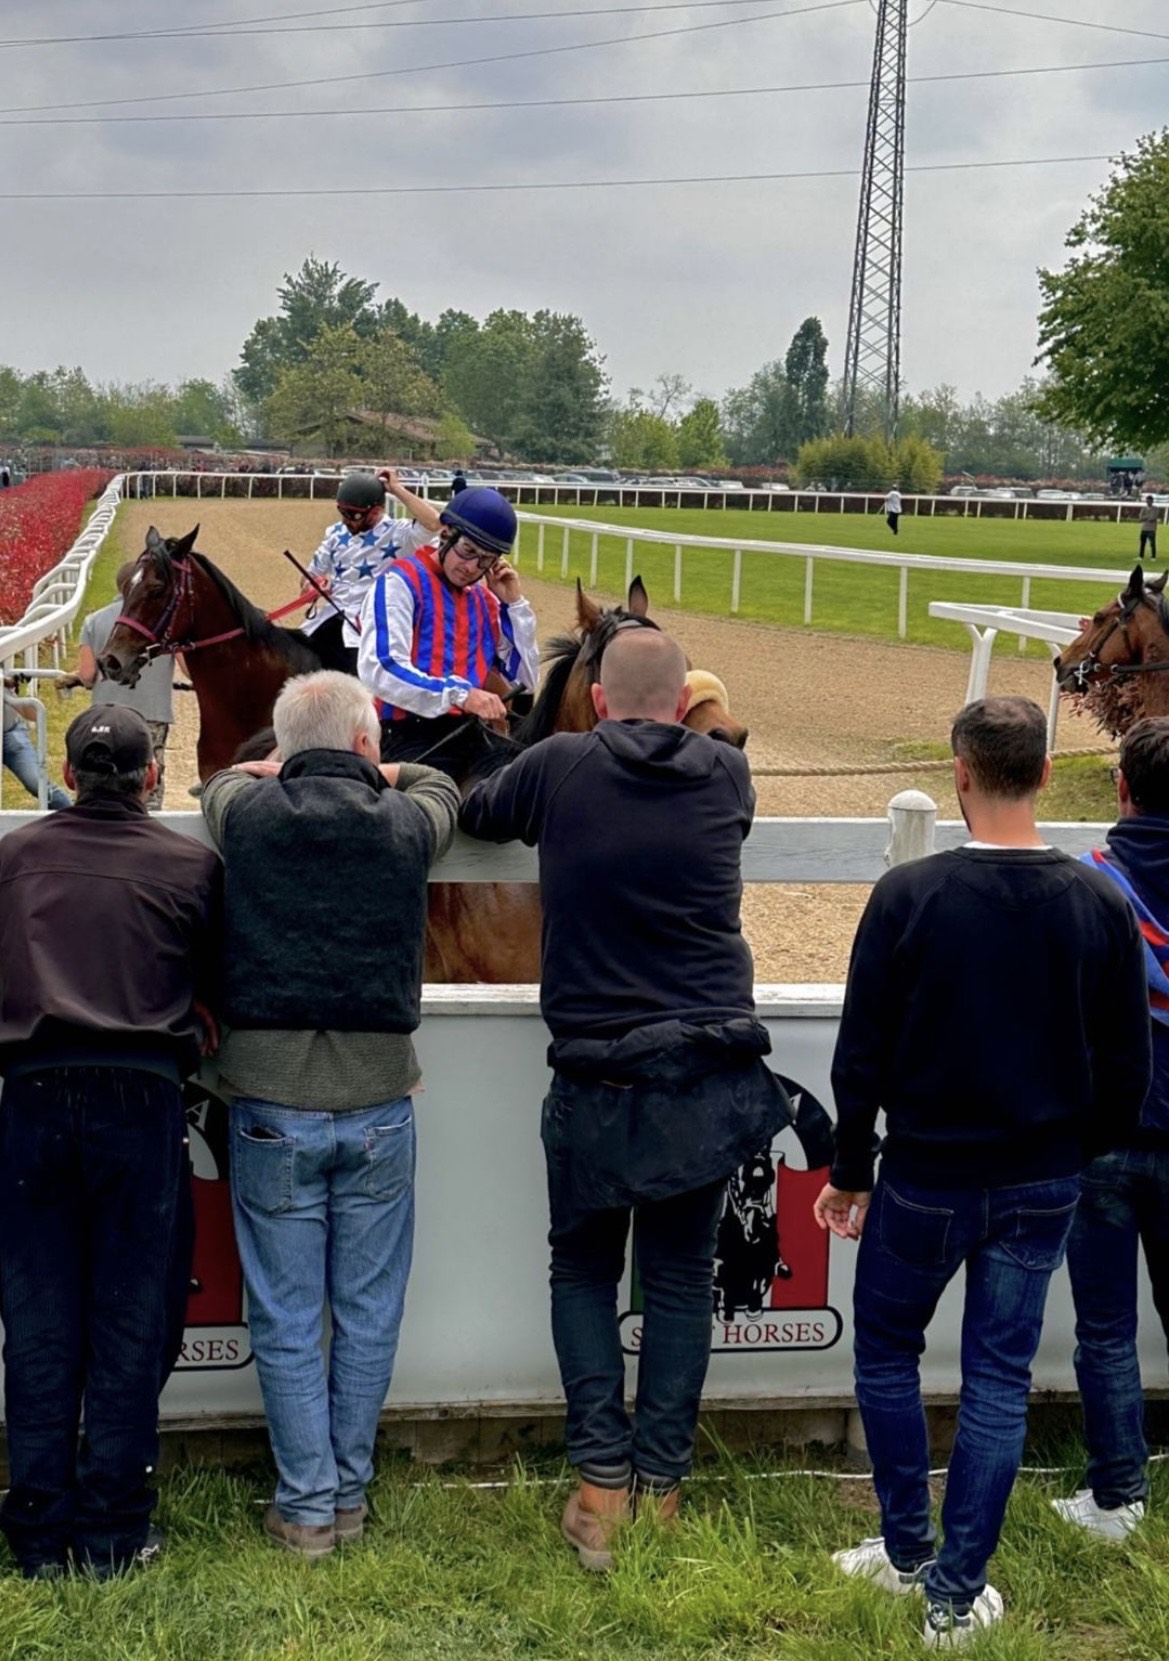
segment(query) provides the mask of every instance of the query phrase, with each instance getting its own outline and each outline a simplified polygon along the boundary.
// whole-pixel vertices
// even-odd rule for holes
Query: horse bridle
[[[167,558],[171,569],[178,574],[168,601],[153,628],[123,613],[117,618],[114,626],[123,625],[145,638],[148,644],[141,655],[147,663],[164,656],[185,655],[197,650],[238,638],[247,632],[242,626],[203,639],[179,638],[173,627],[183,604],[187,600],[192,628],[194,617],[194,569],[190,559],[175,559],[168,551]]]
[[[1087,692],[1093,676],[1100,672],[1114,677],[1169,671],[1169,660],[1143,664],[1121,664],[1103,665],[1100,661],[1100,652],[1118,630],[1123,633],[1126,649],[1132,650],[1128,634],[1128,625],[1138,606],[1147,605],[1157,610],[1157,602],[1143,592],[1126,608],[1121,596],[1121,609],[1110,626],[1080,663],[1075,666],[1071,676],[1077,693]]]

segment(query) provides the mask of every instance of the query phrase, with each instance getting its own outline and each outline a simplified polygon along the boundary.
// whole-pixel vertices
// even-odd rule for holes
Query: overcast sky
[[[720,0],[670,9],[611,0],[399,0],[380,6],[263,0],[7,0],[0,14],[0,189],[34,196],[2,203],[0,359],[23,370],[80,363],[94,380],[222,378],[255,320],[276,310],[276,285],[311,252],[367,279],[430,319],[451,306],[482,316],[497,306],[579,313],[604,354],[616,393],[674,371],[716,397],[780,354],[806,314],[821,316],[839,374],[846,326],[867,96],[865,86],[781,93],[742,90],[821,82],[867,82],[876,17],[868,0]],[[1113,155],[1165,121],[1169,91],[1167,0],[934,0],[911,0],[907,142],[908,165]],[[1062,165],[909,173],[906,186],[902,367],[911,390],[946,382],[993,397],[1018,385],[1034,358],[1038,266],[1062,263],[1064,235],[1109,167],[1083,160]],[[181,192],[633,180],[839,170],[849,177],[482,193],[182,200]],[[736,96],[488,111],[468,104],[727,90]],[[59,37],[155,30],[169,26],[236,29],[202,38],[60,42]],[[917,76],[1116,63],[1134,66],[913,85]],[[16,110],[123,99],[111,108],[38,111],[40,124],[12,124]],[[465,60],[596,43],[589,48],[472,66]],[[112,115],[215,115],[215,120],[109,121]],[[225,119],[231,112],[277,112],[269,119]],[[264,31],[240,39],[239,26],[258,18]],[[296,82],[284,90],[210,92]],[[1020,17],[1021,10],[1097,26]],[[87,113],[103,123],[60,124]],[[36,35],[52,44],[9,45]]]

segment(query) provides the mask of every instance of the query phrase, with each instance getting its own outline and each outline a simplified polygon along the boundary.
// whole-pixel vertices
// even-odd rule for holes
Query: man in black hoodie
[[[1031,1363],[1039,1341],[1049,1280],[1062,1259],[1086,1163],[1131,1135],[1149,1082],[1150,1050],[1142,955],[1135,917],[1110,880],[1044,844],[1035,823],[1036,796],[1049,774],[1044,713],[1028,699],[983,699],[963,709],[952,727],[955,785],[971,838],[962,848],[898,867],[876,884],[855,939],[832,1076],[837,1115],[836,1157],[815,1211],[820,1224],[843,1238],[860,1238],[854,1293],[855,1386],[881,1509],[882,1535],[834,1556],[838,1567],[896,1593],[926,1591],[926,1645],[949,1649],[1002,1618],[1003,1600],[985,1578],[1023,1449]],[[930,1515],[928,1439],[918,1372],[927,1328],[945,1286],[965,1268],[959,1423],[947,1480],[940,1549]],[[887,1124],[874,1191],[875,1121],[882,1108]]]
[[[1122,1141],[1088,1166],[1068,1246],[1068,1264],[1077,1316],[1075,1363],[1082,1401],[1088,1455],[1087,1486],[1070,1499],[1055,1499],[1052,1505],[1065,1520],[1112,1542],[1124,1539],[1144,1516],[1147,1492],[1144,1402],[1136,1343],[1138,1246],[1143,1249],[1156,1308],[1169,1337],[1169,868],[1169,718],[1158,717],[1136,723],[1122,741],[1117,782],[1119,820],[1107,836],[1107,848],[1084,857],[1128,895],[1140,921],[1144,943],[1154,1074],[1138,1123]]]
[[[680,725],[687,706],[685,659],[675,642],[651,627],[626,624],[607,645],[592,696],[599,723],[590,733],[552,736],[476,788],[463,805],[461,823],[473,836],[538,844],[543,908],[541,1007],[553,1040],[548,1056],[555,1073],[542,1118],[549,1187],[553,1335],[567,1402],[566,1441],[582,1482],[563,1515],[562,1530],[586,1569],[608,1569],[613,1528],[644,1495],[669,1519],[690,1464],[711,1339],[715,1239],[729,1174],[769,1142],[788,1115],[786,1098],[760,1058],[771,1045],[754,1015],[752,958],[740,931],[741,851],[755,805],[746,760],[738,750]],[[638,1265],[644,1297],[634,1421],[624,1407],[624,1362],[616,1304],[631,1216],[636,1215]]]

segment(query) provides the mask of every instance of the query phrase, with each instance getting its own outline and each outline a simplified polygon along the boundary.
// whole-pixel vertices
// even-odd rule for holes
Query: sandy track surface
[[[893,760],[896,746],[909,741],[942,741],[964,696],[969,664],[968,650],[897,645],[700,616],[656,606],[650,593],[652,616],[678,638],[695,666],[711,669],[725,681],[735,716],[751,728],[748,753],[755,768],[850,767]],[[269,610],[293,597],[299,581],[280,551],[288,546],[306,565],[332,516],[329,503],[155,502],[124,509],[123,542],[128,555],[142,546],[151,522],[167,535],[182,535],[200,520],[199,548],[224,569],[252,599]],[[852,885],[754,886],[748,891],[743,912],[760,980],[801,982],[843,980],[851,938],[868,890]],[[757,778],[759,815],[802,817],[881,817],[892,794],[910,787],[923,788],[938,802],[942,818],[957,817],[957,804],[946,772],[909,770],[893,775]],[[180,695],[168,762],[168,805],[177,809],[187,804],[186,787],[194,781],[197,714],[193,697]],[[525,590],[538,611],[542,639],[563,631],[575,621],[572,590],[536,580],[521,566]],[[1029,694],[1046,708],[1051,672],[1039,662],[1003,657],[994,661],[990,690]],[[1060,748],[1088,746],[1100,741],[1090,723],[1064,712],[1060,725]]]

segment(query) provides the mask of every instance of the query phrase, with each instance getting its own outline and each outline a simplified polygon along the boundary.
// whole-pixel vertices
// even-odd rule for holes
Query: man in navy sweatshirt
[[[478,786],[462,805],[461,825],[474,836],[538,844],[543,908],[541,1007],[553,1040],[548,1056],[555,1073],[541,1120],[549,1186],[553,1336],[566,1397],[568,1457],[582,1479],[563,1516],[562,1531],[587,1570],[607,1570],[614,1527],[645,1499],[667,1520],[677,1509],[679,1484],[689,1470],[712,1330],[714,1250],[729,1175],[771,1140],[788,1118],[786,1097],[761,1059],[771,1041],[754,1014],[752,957],[740,930],[741,848],[751,824],[754,795],[742,752],[680,724],[688,702],[685,658],[675,642],[651,627],[626,624],[605,645],[593,701],[600,722],[590,733],[554,735]],[[635,1414],[625,1411],[625,1364],[616,1304],[632,1213],[636,1215],[638,1268],[644,1297]]]
[[[1065,1520],[1113,1542],[1124,1539],[1144,1516],[1147,1492],[1144,1401],[1136,1343],[1138,1246],[1143,1249],[1157,1312],[1169,1337],[1169,848],[1169,717],[1138,721],[1122,741],[1117,782],[1119,821],[1107,835],[1107,848],[1084,857],[1128,895],[1140,921],[1144,941],[1154,1076],[1137,1125],[1112,1152],[1097,1158],[1084,1172],[1082,1193],[1068,1244],[1068,1264],[1076,1311],[1076,1364],[1088,1451],[1087,1486],[1073,1497],[1051,1502]]]
[[[832,1074],[837,1116],[835,1161],[815,1211],[822,1228],[860,1241],[854,1291],[855,1384],[881,1509],[882,1535],[834,1556],[839,1567],[896,1593],[925,1591],[927,1647],[954,1648],[1002,1617],[1003,1601],[986,1577],[1024,1445],[1027,1395],[1051,1275],[1062,1260],[1085,1164],[1132,1135],[1150,1077],[1150,1041],[1142,952],[1135,916],[1110,879],[1044,844],[1035,822],[1036,795],[1049,776],[1045,716],[1030,699],[983,699],[963,709],[952,728],[955,785],[971,838],[963,847],[898,867],[877,882],[857,932]],[[927,1328],[944,1288],[965,1268],[959,1418],[942,1511],[941,1546],[930,1516],[928,1437],[918,1373]],[[875,1122],[885,1112],[880,1174],[874,1190]]]

